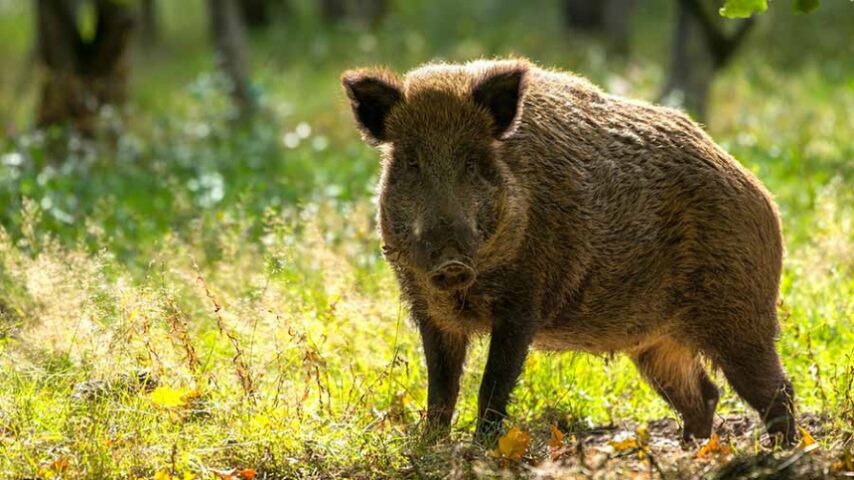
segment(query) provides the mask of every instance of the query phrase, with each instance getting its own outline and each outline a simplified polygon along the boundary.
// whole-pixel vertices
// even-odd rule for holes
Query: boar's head
[[[475,281],[484,247],[496,234],[508,209],[508,197],[514,187],[514,180],[502,158],[502,141],[514,133],[521,114],[528,65],[522,61],[485,62],[481,69],[441,65],[424,67],[409,74],[404,81],[386,70],[358,70],[345,72],[342,81],[360,131],[369,144],[380,147],[383,159],[379,196],[379,220],[382,237],[392,260],[407,266],[435,289],[449,291],[465,289]]]

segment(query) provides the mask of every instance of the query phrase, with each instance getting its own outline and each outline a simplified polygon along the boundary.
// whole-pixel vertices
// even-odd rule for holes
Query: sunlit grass
[[[268,213],[260,239],[251,239],[245,222],[224,223],[209,237],[168,238],[153,254],[141,277],[131,274],[111,256],[60,245],[38,227],[40,214],[31,205],[21,230],[34,233],[25,247],[4,233],[1,239],[4,331],[0,367],[6,373],[0,380],[0,469],[23,476],[42,471],[60,457],[70,462],[64,478],[99,478],[124,473],[148,477],[165,468],[210,477],[215,468],[250,467],[285,475],[341,474],[358,471],[386,476],[408,465],[425,403],[425,377],[418,340],[397,297],[393,278],[377,257],[369,204],[359,204],[343,214],[331,203],[319,203],[308,214]],[[820,191],[815,215],[806,221],[814,239],[789,248],[781,311],[784,329],[780,344],[786,366],[794,380],[802,411],[825,414],[836,431],[818,440],[832,444],[850,433],[854,290],[851,238],[854,215],[850,194],[837,182]],[[642,383],[625,358],[604,359],[585,355],[533,353],[529,359],[512,408],[510,422],[539,433],[543,444],[548,424],[592,426],[673,415]],[[484,342],[478,343],[468,365],[455,438],[467,444],[474,420],[477,384],[484,359]],[[178,409],[158,408],[136,377],[141,369],[165,387],[195,389],[199,397]],[[243,387],[231,335],[235,338],[253,385],[251,394]],[[722,403],[722,414],[745,409],[730,392]],[[203,261],[210,243],[216,244],[216,261]]]

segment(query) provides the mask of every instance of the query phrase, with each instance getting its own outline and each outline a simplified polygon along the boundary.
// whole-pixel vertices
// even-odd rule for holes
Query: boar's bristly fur
[[[477,436],[488,439],[497,431],[529,348],[628,353],[646,379],[683,418],[685,438],[710,436],[719,391],[704,369],[704,358],[721,369],[736,392],[761,414],[771,435],[789,444],[795,439],[793,392],[774,347],[778,328],[776,309],[783,251],[780,223],[773,200],[757,179],[710,139],[701,128],[679,111],[608,95],[579,76],[540,69],[524,59],[426,65],[401,77],[383,70],[346,71],[342,80],[364,139],[380,148],[382,159],[378,218],[384,247],[423,340],[428,372],[428,420],[432,426],[444,431],[451,423],[468,342],[472,335],[490,334],[490,347],[479,395]]]

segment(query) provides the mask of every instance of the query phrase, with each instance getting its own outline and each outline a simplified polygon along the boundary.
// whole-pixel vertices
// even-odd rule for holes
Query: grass
[[[0,165],[0,471],[4,478],[214,478],[232,468],[257,470],[257,478],[442,477],[538,475],[620,477],[653,473],[651,457],[668,478],[729,475],[740,466],[771,476],[842,474],[851,455],[854,414],[854,148],[854,68],[851,64],[850,6],[824,6],[812,17],[795,18],[773,11],[739,59],[716,83],[709,132],[766,183],[780,205],[788,247],[779,309],[784,331],[778,345],[796,389],[804,427],[813,433],[821,448],[799,457],[763,448],[760,429],[738,427],[755,416],[728,390],[720,406],[720,431],[732,455],[700,460],[667,442],[676,436],[672,411],[643,383],[626,358],[534,352],[529,358],[506,423],[532,433],[532,443],[521,463],[502,461],[470,442],[486,339],[475,342],[451,439],[432,447],[418,443],[420,421],[426,402],[426,374],[419,342],[378,248],[371,197],[377,171],[376,155],[358,141],[339,91],[336,75],[347,66],[381,63],[404,69],[434,57],[457,59],[514,52],[584,73],[611,90],[651,99],[662,79],[664,29],[656,26],[666,3],[637,13],[633,57],[611,63],[594,42],[561,34],[553,1],[526,8],[492,2],[484,10],[444,0],[448,17],[406,2],[376,33],[353,27],[321,28],[301,2],[289,23],[252,37],[254,73],[264,110],[256,123],[234,128],[219,78],[211,72],[200,2],[166,10],[163,44],[137,56],[130,113],[104,116],[104,130],[122,132],[117,141],[70,139],[61,159],[52,150],[63,132],[28,132],[35,88],[15,89],[25,69],[29,16],[20,6],[0,2],[1,54],[13,68],[0,73],[0,119],[5,127]],[[654,436],[642,462],[634,451],[614,452],[607,442],[646,424]],[[551,424],[566,432],[567,453],[551,463],[548,444]],[[803,45],[785,41],[793,30],[812,40]],[[792,53],[810,47],[812,55]]]

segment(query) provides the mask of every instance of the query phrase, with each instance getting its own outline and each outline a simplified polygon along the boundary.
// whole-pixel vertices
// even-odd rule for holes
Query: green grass
[[[36,90],[15,86],[26,70],[30,14],[20,6],[0,2],[0,55],[11,68],[0,73],[0,120],[6,133],[0,144],[0,470],[4,478],[152,478],[159,472],[214,479],[218,470],[253,468],[269,478],[429,477],[527,474],[548,459],[549,426],[555,424],[581,442],[594,426],[627,426],[675,415],[642,381],[626,359],[573,354],[531,354],[516,392],[507,424],[532,432],[533,444],[520,464],[501,462],[470,442],[486,339],[478,340],[468,363],[452,438],[431,448],[418,442],[426,397],[426,375],[417,334],[409,324],[390,271],[380,257],[371,198],[377,171],[376,155],[359,142],[337,83],[341,69],[380,62],[403,70],[433,58],[459,59],[514,53],[583,73],[609,89],[651,99],[662,81],[668,28],[665,1],[637,13],[632,58],[611,62],[594,42],[562,33],[554,1],[511,7],[497,1],[482,9],[443,0],[444,15],[406,2],[377,32],[320,26],[302,1],[289,22],[252,37],[254,76],[264,110],[256,122],[236,129],[229,121],[229,106],[212,69],[200,1],[180,8],[168,1],[162,45],[137,55],[129,113],[104,117],[105,129],[121,132],[118,142],[71,140],[55,153],[62,132],[28,132]],[[710,133],[769,187],[780,205],[787,245],[780,314],[783,330],[778,346],[821,451],[808,454],[828,470],[851,448],[854,418],[854,147],[854,66],[850,26],[854,8],[841,4],[798,19],[775,8],[735,64],[718,78],[712,100]],[[712,475],[718,464],[692,460],[695,450],[667,456],[654,443],[652,453],[672,476]],[[194,391],[183,407],[159,407],[138,377],[140,371],[161,386]],[[638,466],[615,458],[592,473],[621,479]],[[732,436],[737,455],[759,456],[765,449],[748,435]],[[721,416],[753,414],[728,390],[720,407]]]

